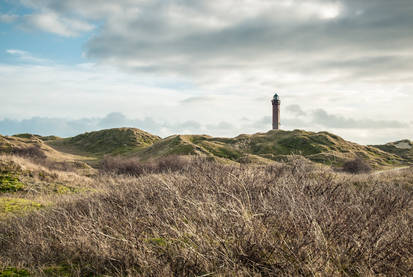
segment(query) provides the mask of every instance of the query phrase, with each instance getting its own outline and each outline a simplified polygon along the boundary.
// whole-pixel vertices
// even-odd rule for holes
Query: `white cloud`
[[[53,33],[63,36],[70,37],[77,36],[83,32],[93,31],[94,27],[93,25],[87,22],[76,19],[66,18],[61,15],[51,12],[45,12],[43,13],[37,13],[29,15],[25,15],[21,26],[26,29],[38,29],[42,31]]]
[[[9,49],[5,52],[11,55],[15,56],[20,60],[24,62],[35,63],[44,63],[48,62],[48,60],[40,58],[34,56],[30,53],[26,51],[15,49]]]
[[[235,136],[241,133],[251,133],[267,131],[271,128],[271,105],[270,100],[272,93],[257,99],[256,95],[214,94],[209,93],[208,97],[194,95],[203,95],[202,89],[167,89],[161,87],[156,77],[148,77],[137,80],[135,74],[122,73],[112,68],[89,64],[82,64],[74,67],[57,65],[0,65],[0,82],[2,86],[0,93],[0,119],[8,118],[24,120],[37,116],[33,119],[19,123],[12,120],[4,121],[0,133],[22,132],[24,128],[45,134],[71,135],[82,132],[103,128],[127,126],[138,127],[162,136],[178,133],[204,133],[216,136]],[[351,94],[337,101],[341,103],[334,106],[325,103],[332,103],[330,97],[338,97],[327,93],[320,93],[311,98],[292,91],[288,93],[280,93],[282,102],[281,109],[281,120],[283,129],[293,129],[298,128],[316,131],[327,130],[357,142],[368,144],[383,143],[394,140],[413,137],[413,129],[404,126],[411,119],[409,107],[413,105],[412,98],[406,97],[397,104],[398,112],[405,116],[399,116],[390,109],[384,119],[382,110],[388,106],[388,98],[375,99],[380,117],[376,117],[374,111],[359,112],[371,105],[370,96],[356,101]],[[328,107],[328,111],[313,113],[312,111],[324,105]],[[9,50],[9,54],[24,55],[24,50]],[[105,116],[113,112],[121,112],[122,114],[113,114]],[[98,125],[96,119],[102,119]],[[368,126],[368,132],[363,132]]]

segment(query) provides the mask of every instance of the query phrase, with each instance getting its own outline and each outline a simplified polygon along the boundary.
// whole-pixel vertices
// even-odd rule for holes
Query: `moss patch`
[[[9,198],[5,197],[7,198],[0,198],[0,218],[5,217],[11,214],[20,214],[28,212],[39,209],[43,207],[43,205],[37,202],[26,199],[18,198]]]
[[[13,192],[20,191],[24,189],[24,184],[20,181],[18,177],[15,173],[7,172],[0,172],[0,192]]]
[[[18,277],[29,276],[31,275],[30,272],[24,269],[13,268],[9,267],[10,268],[7,268],[2,271],[0,271],[0,277]]]
[[[72,276],[70,269],[68,266],[50,266],[52,267],[45,268],[43,271],[43,272],[45,276],[62,277],[67,277]]]

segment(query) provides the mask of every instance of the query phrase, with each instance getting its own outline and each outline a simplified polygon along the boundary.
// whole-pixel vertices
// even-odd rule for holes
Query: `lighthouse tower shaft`
[[[280,107],[281,101],[277,98],[279,97],[273,97],[275,98],[271,101],[272,103],[272,129],[274,130],[278,130],[280,127]]]

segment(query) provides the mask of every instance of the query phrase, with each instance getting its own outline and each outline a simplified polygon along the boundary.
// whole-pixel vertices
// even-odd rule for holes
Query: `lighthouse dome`
[[[277,93],[275,93],[273,97],[273,100],[279,100],[279,97]]]

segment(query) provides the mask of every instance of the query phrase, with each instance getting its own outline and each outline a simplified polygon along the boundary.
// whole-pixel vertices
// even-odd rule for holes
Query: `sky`
[[[271,129],[271,97],[277,92],[281,100],[281,128],[286,130],[301,129],[312,131],[328,131],[362,144],[378,144],[407,138],[413,140],[413,0],[200,0],[69,0],[0,0],[0,134],[33,133],[44,135],[72,136],[83,132],[116,127],[136,127],[163,137],[175,134],[207,134],[215,136],[235,136],[242,133],[266,132]]]

